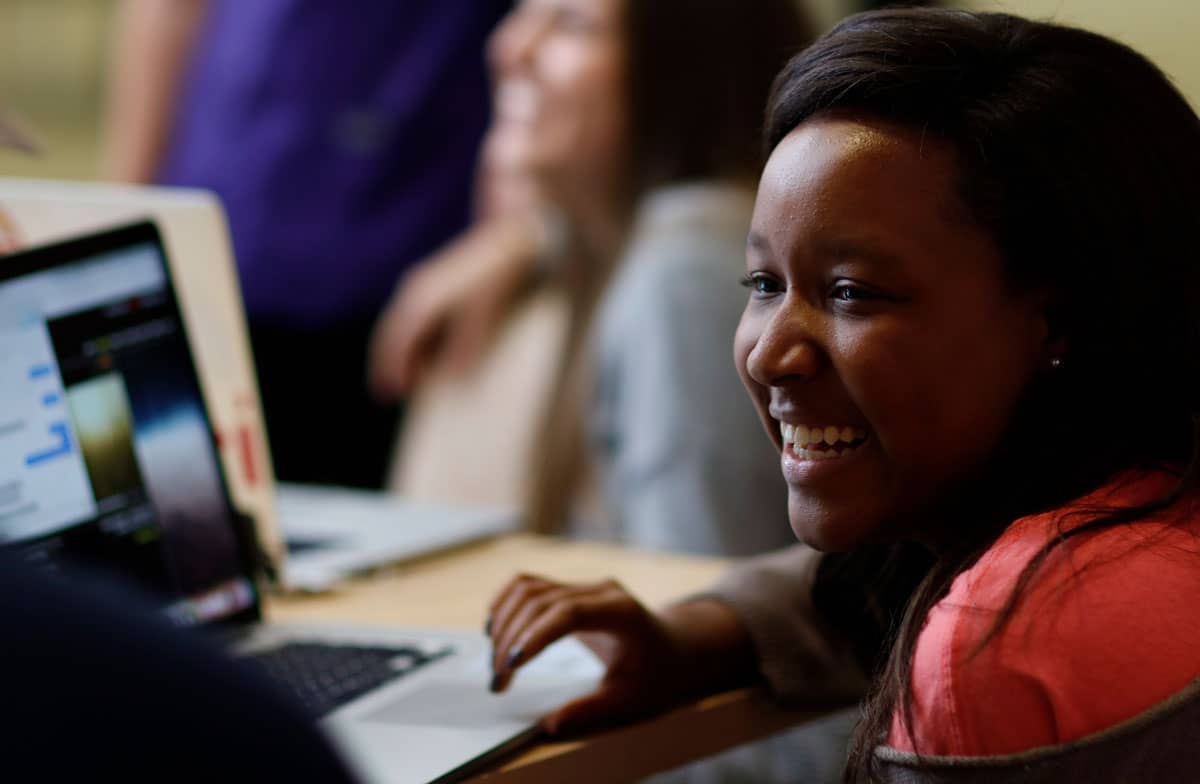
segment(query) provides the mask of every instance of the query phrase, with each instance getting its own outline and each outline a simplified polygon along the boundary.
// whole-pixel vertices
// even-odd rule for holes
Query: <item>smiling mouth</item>
[[[792,425],[780,421],[780,430],[783,441],[783,448],[790,451],[798,460],[823,460],[843,458],[852,454],[865,443],[869,435],[868,431],[863,428],[847,426]]]

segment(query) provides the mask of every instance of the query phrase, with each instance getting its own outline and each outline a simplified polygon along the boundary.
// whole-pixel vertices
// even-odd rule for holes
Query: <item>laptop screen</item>
[[[18,549],[25,559],[55,569],[76,566],[116,571],[156,597],[171,620],[187,625],[257,614],[258,598],[246,564],[243,540],[225,487],[212,432],[160,240],[154,224],[146,223],[0,258],[0,546]]]

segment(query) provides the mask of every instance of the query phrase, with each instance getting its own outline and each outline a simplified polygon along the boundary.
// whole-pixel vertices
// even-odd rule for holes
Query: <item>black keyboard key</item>
[[[406,646],[382,647],[378,646],[337,645],[325,643],[289,643],[271,649],[253,652],[247,657],[264,669],[268,676],[289,690],[316,716],[323,716],[384,683],[406,675],[450,653],[448,648],[431,653],[416,647]]]

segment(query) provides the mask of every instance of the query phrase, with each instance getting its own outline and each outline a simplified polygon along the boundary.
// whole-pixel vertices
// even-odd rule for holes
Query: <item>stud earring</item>
[[[1063,361],[1060,357],[1055,357],[1050,360],[1050,366],[1052,370],[1057,370],[1062,367]]]

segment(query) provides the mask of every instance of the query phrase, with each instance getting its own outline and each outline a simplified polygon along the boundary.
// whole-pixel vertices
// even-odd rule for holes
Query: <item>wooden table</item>
[[[511,535],[475,544],[391,568],[350,582],[331,594],[272,597],[266,611],[271,620],[306,623],[319,622],[419,626],[467,629],[482,628],[487,603],[492,594],[519,570],[565,580],[590,581],[614,577],[650,606],[657,606],[705,587],[730,564],[724,559],[643,553],[606,545],[577,543],[525,535]],[[741,690],[711,697],[656,718],[574,741],[539,743],[473,779],[482,784],[517,784],[570,781],[582,784],[633,780],[777,732],[787,727],[826,714],[826,710],[786,711],[770,705],[756,690]]]

